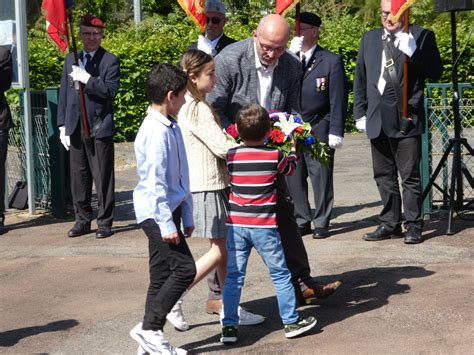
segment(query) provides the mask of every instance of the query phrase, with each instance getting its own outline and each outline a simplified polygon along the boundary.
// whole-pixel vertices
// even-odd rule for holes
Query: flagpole
[[[81,82],[77,82],[79,85],[79,93],[81,105],[81,114],[84,138],[88,138],[90,137],[88,124],[86,107],[85,105],[84,86]],[[68,21],[70,26],[71,40],[73,48],[74,61],[76,65],[79,65],[79,60],[77,51],[76,40],[75,42],[73,15],[72,7],[70,7],[66,10],[67,12]]]
[[[403,74],[403,118],[408,118],[408,57],[405,53],[404,57]],[[404,31],[405,33],[409,33],[409,9],[408,7],[404,13]]]
[[[296,36],[300,37],[300,3],[299,1],[296,5],[295,23],[295,28]]]

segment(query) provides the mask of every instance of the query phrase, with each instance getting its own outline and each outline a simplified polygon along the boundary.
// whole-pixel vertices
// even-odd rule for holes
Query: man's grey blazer
[[[208,94],[207,99],[218,115],[224,128],[235,121],[236,114],[241,107],[253,103],[258,103],[257,96],[258,79],[256,67],[253,37],[226,46],[215,58],[217,83],[212,92]],[[300,62],[292,54],[285,52],[278,60],[278,64],[274,71],[271,92],[271,109],[292,113],[300,113],[300,95],[302,70]]]

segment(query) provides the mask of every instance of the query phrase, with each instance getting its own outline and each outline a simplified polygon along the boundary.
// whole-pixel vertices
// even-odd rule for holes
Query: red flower
[[[239,136],[236,126],[236,124],[230,124],[226,129],[227,134],[228,134],[235,139],[237,139]]]
[[[272,129],[271,136],[270,134],[270,139],[276,143],[282,143],[284,140],[284,134],[278,129]]]
[[[298,126],[295,130],[296,133],[301,134],[303,133],[303,130],[301,126]]]

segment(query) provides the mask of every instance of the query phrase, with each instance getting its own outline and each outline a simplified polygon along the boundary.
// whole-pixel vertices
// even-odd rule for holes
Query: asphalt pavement
[[[308,335],[290,340],[285,338],[278,312],[274,289],[262,261],[256,253],[252,253],[242,299],[243,306],[266,316],[265,322],[257,326],[239,328],[239,342],[231,347],[219,344],[220,328],[218,317],[205,313],[206,285],[204,281],[189,292],[182,306],[191,328],[182,333],[167,324],[164,332],[173,345],[183,347],[191,353],[340,354],[472,354],[473,340],[473,267],[474,215],[466,212],[454,220],[455,235],[446,236],[447,221],[445,214],[440,213],[425,222],[424,243],[417,245],[406,245],[400,239],[371,242],[362,241],[361,236],[376,227],[381,206],[372,173],[369,143],[363,134],[346,135],[343,147],[336,153],[335,174],[335,206],[330,238],[314,241],[310,235],[304,237],[314,279],[320,282],[340,280],[344,283],[332,297],[299,309],[303,316],[315,315],[319,322]],[[135,354],[138,346],[127,333],[142,317],[148,278],[147,272],[147,239],[135,223],[132,202],[132,190],[137,180],[132,143],[116,144],[116,187],[117,210],[112,237],[100,240],[94,238],[94,234],[72,239],[66,236],[74,221],[53,218],[45,213],[31,216],[22,211],[8,210],[6,220],[9,231],[0,237],[0,353],[103,354]],[[189,244],[195,258],[206,252],[208,241],[191,237]]]

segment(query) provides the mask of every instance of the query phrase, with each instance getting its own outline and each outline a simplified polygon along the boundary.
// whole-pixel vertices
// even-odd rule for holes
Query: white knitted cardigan
[[[207,103],[201,102],[197,103],[188,92],[185,97],[186,101],[179,112],[178,117],[178,123],[182,132],[186,149],[188,164],[189,164],[190,186],[191,192],[213,191],[223,189],[228,186],[229,180],[225,159],[227,151],[237,144],[228,139]]]

